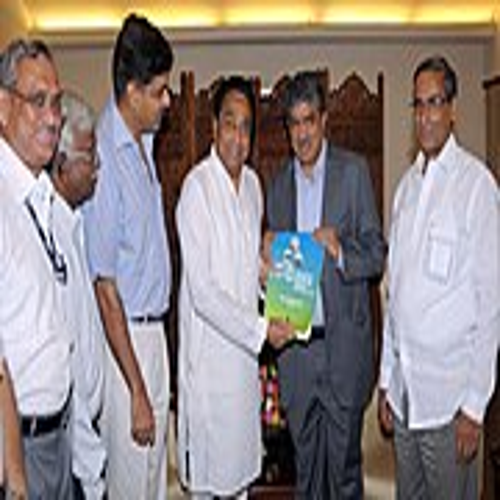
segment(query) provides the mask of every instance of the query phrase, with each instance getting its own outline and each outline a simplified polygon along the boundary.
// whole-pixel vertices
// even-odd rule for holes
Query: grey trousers
[[[396,491],[398,500],[478,500],[478,483],[477,458],[465,464],[457,461],[456,457],[455,432],[454,420],[439,428],[420,430],[410,430],[395,416],[395,432],[394,436],[396,455]]]
[[[73,488],[71,470],[70,430],[65,425],[52,432],[40,436],[23,438],[23,443],[28,486],[28,500],[73,500]]]

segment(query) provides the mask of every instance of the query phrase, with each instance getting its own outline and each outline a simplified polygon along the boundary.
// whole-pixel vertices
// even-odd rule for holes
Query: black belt
[[[131,320],[132,322],[140,324],[145,324],[163,322],[164,318],[165,318],[165,314],[158,315],[154,315],[144,314],[146,315],[141,315],[132,317]]]
[[[312,326],[311,331],[310,340],[315,340],[324,339],[325,337],[325,328],[322,326]]]
[[[69,395],[61,410],[51,415],[45,416],[21,416],[21,428],[22,436],[32,438],[51,433],[67,424],[69,404],[71,398]]]

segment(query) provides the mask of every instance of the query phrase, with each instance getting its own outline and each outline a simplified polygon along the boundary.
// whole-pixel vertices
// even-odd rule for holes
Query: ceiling
[[[132,10],[144,14],[161,27],[217,27],[283,25],[354,25],[373,24],[413,26],[443,24],[491,24],[500,22],[500,0],[383,0],[375,2],[368,0],[223,0],[86,0],[80,1],[58,0],[0,0],[0,3],[16,1],[29,30],[40,32],[63,31],[89,31],[114,28],[120,25],[125,15]]]

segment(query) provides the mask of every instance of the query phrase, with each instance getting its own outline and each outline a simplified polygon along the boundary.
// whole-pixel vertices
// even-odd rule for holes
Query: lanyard
[[[26,200],[25,203],[32,220],[35,226],[51,263],[52,268],[56,278],[61,284],[65,285],[67,281],[67,266],[63,254],[58,252],[55,243],[52,232],[49,230],[47,235],[41,226],[33,206],[29,200]]]

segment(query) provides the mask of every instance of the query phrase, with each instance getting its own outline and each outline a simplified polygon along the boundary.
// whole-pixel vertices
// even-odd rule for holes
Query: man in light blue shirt
[[[108,457],[107,485],[110,498],[164,499],[166,495],[167,422],[169,403],[169,367],[163,319],[168,307],[171,276],[169,252],[163,212],[161,187],[157,178],[152,153],[153,133],[157,130],[163,114],[170,104],[169,80],[173,59],[171,47],[160,31],[143,18],[131,14],[125,21],[116,41],[113,58],[113,74],[114,94],[107,103],[98,124],[97,143],[101,167],[94,197],[85,208],[85,226],[89,263],[109,345],[103,413],[103,436],[107,445]]]

